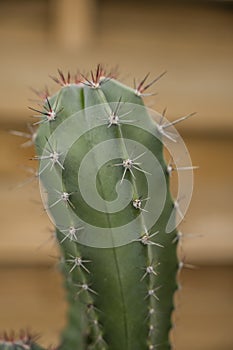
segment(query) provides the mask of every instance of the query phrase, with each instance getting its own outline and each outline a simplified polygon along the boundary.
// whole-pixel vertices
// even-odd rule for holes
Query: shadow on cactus
[[[150,83],[146,84],[147,76],[132,89],[122,84],[98,65],[95,72],[91,72],[90,77],[77,76],[72,79],[69,73],[66,78],[60,70],[58,78],[53,78],[61,87],[59,91],[51,97],[48,93],[40,94],[44,101],[42,110],[30,108],[37,113],[35,124],[39,126],[34,136],[37,155],[35,159],[39,160],[38,176],[44,205],[56,228],[56,236],[61,252],[60,268],[63,273],[69,306],[67,325],[61,336],[61,342],[57,350],[132,350],[161,349],[166,350],[172,348],[169,336],[173,307],[173,296],[177,286],[177,272],[181,265],[178,261],[176,250],[180,234],[176,228],[186,211],[192,194],[192,165],[186,148],[174,125],[192,115],[186,116],[171,122],[167,121],[164,115],[146,108],[142,98],[147,95],[146,91],[159,77]],[[182,201],[172,199],[169,188],[170,177],[173,171],[178,172],[178,197]],[[27,345],[18,345],[2,340],[0,344],[0,349],[42,349],[31,342]],[[173,161],[167,165],[163,155],[164,148],[167,149]]]

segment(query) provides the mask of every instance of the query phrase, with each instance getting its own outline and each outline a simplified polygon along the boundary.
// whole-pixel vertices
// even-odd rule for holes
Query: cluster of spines
[[[87,74],[83,74],[79,72],[72,76],[69,70],[66,76],[65,75],[59,68],[58,71],[58,77],[54,77],[54,76],[51,77],[53,81],[62,87],[68,86],[73,84],[77,84],[77,85],[81,84],[94,88],[99,88],[101,84],[109,79],[115,78],[117,74],[117,73],[116,69],[108,73],[104,66],[100,64],[98,64],[96,70],[97,71],[91,71],[89,75]]]
[[[31,334],[29,331],[21,330],[18,335],[14,332],[7,333],[7,332],[0,334],[0,347],[1,349],[3,345],[4,350],[33,350],[33,349],[37,350],[41,350],[41,348],[35,344],[39,336]],[[55,348],[50,348],[50,350],[55,350]]]

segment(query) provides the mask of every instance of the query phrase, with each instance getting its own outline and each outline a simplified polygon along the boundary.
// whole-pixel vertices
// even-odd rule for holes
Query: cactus
[[[180,267],[176,252],[178,239],[180,235],[176,228],[176,214],[180,212],[178,202],[173,200],[169,190],[170,176],[175,167],[165,162],[163,154],[164,144],[168,147],[179,144],[173,124],[188,117],[183,117],[172,123],[166,122],[163,114],[153,113],[154,121],[142,100],[146,90],[161,76],[146,85],[147,76],[134,88],[127,87],[108,74],[98,65],[97,70],[91,73],[90,78],[80,75],[71,80],[70,73],[66,78],[60,70],[59,77],[53,79],[62,86],[55,95],[42,94],[44,104],[42,110],[30,108],[37,113],[39,128],[34,136],[39,166],[38,174],[44,204],[56,228],[56,238],[61,250],[60,268],[63,274],[69,305],[67,325],[61,336],[60,350],[122,350],[171,349],[169,334],[172,325],[173,297],[177,287],[176,275]],[[19,349],[15,345],[5,346],[0,344],[0,349]],[[27,349],[37,349],[36,345],[29,345]]]
[[[19,334],[20,335],[16,335],[12,332],[8,335],[5,331],[4,334],[0,335],[0,349],[5,350],[29,350],[27,349],[34,350],[42,350],[44,349],[35,343],[37,336],[33,335],[31,335],[28,331],[26,332],[22,330],[21,330]]]

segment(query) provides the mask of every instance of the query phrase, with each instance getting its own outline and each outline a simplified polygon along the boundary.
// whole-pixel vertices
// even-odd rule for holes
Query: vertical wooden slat
[[[95,5],[96,0],[51,0],[51,14],[53,17],[53,23],[54,25],[53,30],[56,42],[61,48],[72,50],[82,47],[87,44],[91,42],[94,33],[95,11]]]

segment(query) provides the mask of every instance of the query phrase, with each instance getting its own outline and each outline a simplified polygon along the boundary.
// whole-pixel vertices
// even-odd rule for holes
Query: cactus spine
[[[36,110],[39,114],[38,128],[35,142],[39,164],[38,174],[46,194],[46,207],[56,227],[56,235],[61,251],[60,269],[63,273],[69,306],[67,325],[62,335],[59,350],[122,350],[171,349],[169,334],[171,327],[171,315],[173,308],[173,296],[177,287],[176,276],[179,265],[176,252],[176,245],[179,237],[175,223],[175,215],[177,211],[177,202],[173,201],[169,189],[169,179],[172,168],[167,165],[163,156],[163,139],[174,143],[173,135],[165,129],[173,124],[163,124],[153,121],[145,107],[142,99],[144,92],[150,85],[145,86],[145,79],[134,89],[127,87],[106,73],[99,65],[95,73],[91,72],[91,78],[77,77],[72,82],[69,73],[66,79],[59,70],[60,79],[54,78],[61,86],[59,92],[49,98],[46,93],[43,111]],[[0,349],[17,349],[13,347],[5,347]],[[162,121],[164,116],[157,114]]]

